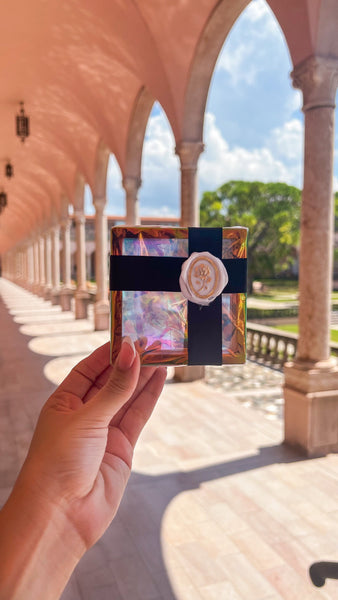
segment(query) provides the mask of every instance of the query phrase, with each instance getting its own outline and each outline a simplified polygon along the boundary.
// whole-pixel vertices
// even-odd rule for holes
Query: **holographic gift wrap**
[[[122,338],[127,335],[133,340],[141,358],[141,363],[147,365],[188,365],[188,325],[187,321],[188,303],[181,292],[126,290],[111,291],[111,360],[115,359],[120,349]],[[111,231],[111,256],[138,256],[177,257],[188,258],[188,228],[114,227]],[[222,364],[236,364],[245,362],[246,314],[246,293],[222,293],[222,317],[220,325],[222,329]],[[247,257],[247,228],[233,227],[222,229],[222,258],[227,259]]]

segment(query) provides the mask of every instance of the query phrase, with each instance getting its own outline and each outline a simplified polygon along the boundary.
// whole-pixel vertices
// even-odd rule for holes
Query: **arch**
[[[182,141],[203,141],[203,126],[205,109],[211,78],[218,56],[231,28],[241,13],[249,3],[248,0],[238,0],[238,2],[232,2],[228,0],[222,0],[215,9],[209,19],[198,42],[186,90],[182,129]],[[296,3],[288,0],[281,4],[278,0],[267,0],[269,5],[285,37],[285,40],[293,65],[315,52],[315,29],[314,25],[318,20],[317,14],[321,0],[316,0],[310,7],[307,0],[302,0]],[[304,31],[299,35],[299,22],[304,23]]]
[[[218,56],[223,46],[225,40],[232,26],[246,6],[249,4],[249,0],[240,0],[237,2],[232,2],[228,0],[223,0],[215,9],[211,15],[206,25],[198,42],[187,85],[186,91],[182,127],[182,141],[202,142],[203,138],[203,131],[204,115],[211,78]]]
[[[154,98],[146,87],[142,87],[136,97],[129,124],[124,167],[123,172],[123,177],[132,177],[137,179],[141,179],[141,169],[142,155],[145,133],[151,110],[154,103]]]

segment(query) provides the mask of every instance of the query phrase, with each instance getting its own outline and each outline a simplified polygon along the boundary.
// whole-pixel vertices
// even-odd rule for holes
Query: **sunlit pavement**
[[[320,590],[312,586],[308,577],[308,566],[316,560],[338,560],[338,455],[308,460],[282,445],[282,377],[280,373],[250,363],[245,367],[208,370],[207,383],[197,382],[186,384],[168,383],[137,447],[133,471],[124,500],[112,525],[100,541],[82,559],[62,596],[63,600],[279,600],[337,599],[338,582],[330,581]],[[108,339],[108,332],[94,332],[92,319],[75,321],[72,312],[65,312],[7,281],[1,279],[0,398],[1,457],[0,476],[0,502],[7,497],[26,453],[38,413],[44,401],[75,363]]]

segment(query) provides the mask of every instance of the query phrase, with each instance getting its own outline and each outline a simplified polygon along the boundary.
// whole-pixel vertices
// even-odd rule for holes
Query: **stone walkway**
[[[208,370],[208,381],[183,384],[167,383],[158,405],[137,446],[132,475],[123,501],[114,522],[102,538],[79,563],[63,595],[62,600],[331,600],[338,598],[338,581],[328,581],[323,589],[313,588],[308,576],[308,565],[317,560],[338,560],[338,455],[308,460],[282,445],[282,420],[268,405],[281,406],[281,374],[249,362],[245,367],[232,367]],[[0,503],[6,500],[24,458],[40,408],[55,386],[78,360],[107,339],[107,332],[94,332],[91,320],[75,321],[72,313],[65,313],[7,281],[0,279],[0,311],[1,327],[0,350],[0,444],[1,454],[0,477]]]
[[[274,420],[283,418],[284,401],[282,392],[283,376],[282,371],[261,365],[251,361],[247,361],[246,365],[219,367],[206,367],[206,383],[212,386],[220,392],[228,394],[231,389],[233,397],[246,407],[250,407],[260,411],[269,419]]]

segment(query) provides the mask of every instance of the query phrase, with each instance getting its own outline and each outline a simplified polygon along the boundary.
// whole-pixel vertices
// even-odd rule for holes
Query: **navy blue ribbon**
[[[182,264],[188,259],[180,257],[116,256],[110,256],[110,290],[180,292],[179,280]],[[202,306],[188,301],[188,365],[222,364],[222,299],[220,294],[209,306]],[[222,228],[209,228],[189,227],[189,255],[194,252],[208,252],[221,259],[228,273],[229,280],[222,293],[235,293],[246,292],[247,270],[247,259],[222,259]]]

